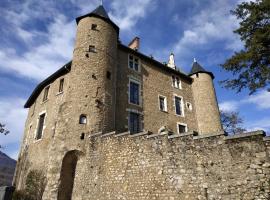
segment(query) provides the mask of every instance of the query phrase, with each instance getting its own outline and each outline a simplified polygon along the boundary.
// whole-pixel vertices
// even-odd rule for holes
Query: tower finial
[[[196,58],[194,58],[193,62],[197,62]]]
[[[103,6],[103,0],[100,0],[100,5]]]

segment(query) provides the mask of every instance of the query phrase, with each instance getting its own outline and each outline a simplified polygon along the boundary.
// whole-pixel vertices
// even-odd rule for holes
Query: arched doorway
[[[58,192],[58,200],[71,200],[72,198],[72,194],[74,182],[75,174],[76,170],[77,162],[78,161],[80,152],[76,150],[72,150],[72,151],[67,152],[63,159],[62,164],[61,172],[60,177],[60,184]]]

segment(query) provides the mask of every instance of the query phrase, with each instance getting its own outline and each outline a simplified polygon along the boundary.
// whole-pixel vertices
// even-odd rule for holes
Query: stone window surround
[[[185,132],[188,132],[188,128],[187,124],[181,122],[177,122],[177,132],[178,134],[182,134],[184,133],[180,133],[179,130],[179,125],[185,126]]]
[[[128,68],[135,72],[140,73],[141,71],[141,59],[140,61],[139,57],[137,57],[132,54],[128,54]],[[134,68],[135,58],[138,59],[138,70],[135,70]],[[130,60],[130,56],[133,56],[133,60],[134,58],[133,63],[133,67],[132,69],[129,65]]]
[[[47,113],[46,110],[41,112],[38,114],[37,124],[34,132],[34,137],[35,141],[33,142],[38,142],[42,140],[46,126],[45,124],[46,124]],[[40,139],[36,139],[37,135],[37,134],[39,123],[40,116],[42,115],[45,114],[44,122],[43,125],[42,134]]]
[[[128,102],[130,105],[134,105],[140,107],[142,107],[142,96],[141,92],[142,90],[141,85],[141,81],[137,79],[134,77],[129,77],[128,88],[128,92],[127,90],[128,96]],[[135,104],[130,102],[130,82],[133,82],[139,85],[139,104]]]
[[[42,101],[41,104],[47,102],[48,101],[50,96],[50,92],[51,84],[50,84],[46,86],[43,91]],[[45,95],[44,97],[45,93],[46,89],[47,90],[48,87],[48,91],[47,98],[44,100]]]
[[[182,96],[175,94],[173,94],[173,103],[174,111],[176,116],[185,117],[184,108],[185,107],[184,104],[184,100]],[[181,100],[181,108],[182,114],[180,115],[176,114],[175,98],[175,97],[179,97]]]
[[[125,128],[129,129],[129,113],[135,113],[140,115],[140,129],[143,130],[144,124],[143,116],[144,116],[143,112],[141,112],[136,109],[131,109],[127,108],[126,110],[128,113],[127,118],[126,116],[127,122],[127,126],[126,124]]]
[[[163,112],[168,112],[168,111],[167,97],[166,96],[158,94],[158,106],[160,111]],[[162,110],[160,108],[160,97],[164,98],[164,108],[166,109]]]

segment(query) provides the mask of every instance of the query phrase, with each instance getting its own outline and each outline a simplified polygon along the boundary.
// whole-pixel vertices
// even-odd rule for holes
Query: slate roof
[[[78,24],[80,20],[86,17],[96,17],[102,19],[107,22],[111,24],[117,32],[119,35],[119,27],[112,21],[111,20],[108,15],[105,9],[102,5],[101,5],[96,8],[96,9],[91,12],[87,14],[76,18],[76,23]]]
[[[214,78],[214,76],[212,72],[207,71],[196,61],[194,62],[193,63],[192,68],[189,74],[189,76],[193,75],[194,74],[201,73],[205,73],[209,74],[212,78],[213,80]]]
[[[59,77],[66,74],[70,71],[71,67],[72,61],[70,61],[58,70],[43,81],[39,84],[36,87],[28,99],[24,106],[24,108],[28,108],[34,103],[36,99],[39,95],[43,89],[45,87],[49,84],[54,81]]]

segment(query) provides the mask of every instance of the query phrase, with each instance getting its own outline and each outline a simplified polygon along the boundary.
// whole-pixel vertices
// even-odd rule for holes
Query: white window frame
[[[190,102],[186,102],[186,106],[187,110],[192,111],[193,109],[192,104]],[[190,107],[189,109],[188,105],[189,103]]]
[[[35,141],[39,141],[42,140],[46,126],[45,123],[46,125],[46,121],[47,115],[46,111],[41,111],[43,112],[40,112],[38,116],[37,123],[35,131],[35,138],[34,136]],[[41,137],[42,138],[37,139],[37,135],[39,123],[40,117],[41,115],[45,114],[45,116],[43,126]]]
[[[137,57],[132,54],[128,54],[128,68],[131,69],[136,72],[140,73],[141,71],[141,60]],[[130,56],[134,57],[133,58],[133,65],[131,68],[129,64],[130,62]],[[138,59],[138,70],[135,70],[135,59]]]
[[[159,110],[163,112],[168,112],[167,105],[167,97],[162,95],[158,95],[158,102]],[[160,98],[164,98],[164,106],[165,110],[161,110],[160,107]]]
[[[182,134],[184,133],[180,133],[179,129],[179,125],[185,126],[185,133],[188,132],[188,128],[187,124],[179,122],[177,122],[177,132],[178,134]]]
[[[184,110],[185,106],[183,97],[176,94],[174,94],[173,96],[174,108],[176,117],[177,116],[185,117],[185,113]],[[176,111],[176,106],[175,97],[177,97],[181,99],[181,111],[182,111],[181,115],[177,114]]]
[[[141,107],[142,103],[142,102],[141,98],[142,100],[141,93],[141,82],[138,80],[133,78],[129,78],[128,89],[128,102],[129,104]],[[135,83],[139,85],[139,104],[135,104],[131,102],[130,101],[130,84],[131,82]]]

